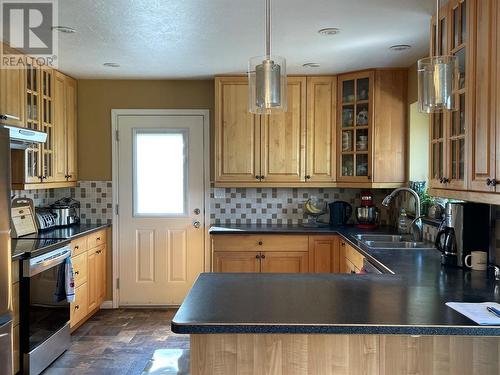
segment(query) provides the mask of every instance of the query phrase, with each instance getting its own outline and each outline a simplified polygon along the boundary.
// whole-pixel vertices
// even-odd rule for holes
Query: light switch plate
[[[214,188],[214,198],[217,199],[221,199],[225,198],[225,188]]]

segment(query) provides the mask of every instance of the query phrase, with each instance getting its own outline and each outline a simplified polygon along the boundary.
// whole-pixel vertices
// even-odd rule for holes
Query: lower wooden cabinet
[[[306,272],[319,273],[358,273],[363,269],[364,256],[345,241],[338,235],[280,235],[265,234],[261,235],[212,235],[213,267],[213,272],[232,272],[236,273],[245,272],[289,273],[302,273]]]
[[[82,323],[98,310],[100,305],[104,302],[106,293],[106,230],[102,230],[81,238],[76,239],[72,241],[71,245],[73,253],[72,260],[75,276],[75,302],[71,305],[70,324],[70,328],[75,329]]]
[[[74,327],[87,315],[88,311],[88,290],[87,283],[86,283],[76,288],[75,289],[75,302],[71,303],[70,310],[70,327]]]
[[[308,263],[308,252],[264,252],[260,254],[261,262],[261,272],[270,273],[302,273],[309,272]]]
[[[219,251],[215,251],[214,254],[214,272],[235,272],[239,273],[241,272],[245,273],[250,272],[260,272],[260,252],[241,252]]]
[[[336,273],[341,272],[340,261],[341,257],[340,250],[340,241],[339,236],[309,236],[309,272],[322,273]]]

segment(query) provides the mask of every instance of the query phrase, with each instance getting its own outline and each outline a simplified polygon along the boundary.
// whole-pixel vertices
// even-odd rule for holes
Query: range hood
[[[24,128],[8,125],[3,125],[0,121],[0,126],[8,130],[10,134],[10,144],[12,149],[25,149],[33,144],[45,143],[47,139],[47,135],[46,133],[30,129]]]

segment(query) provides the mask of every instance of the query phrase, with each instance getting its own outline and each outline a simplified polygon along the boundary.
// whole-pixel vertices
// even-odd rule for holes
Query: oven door
[[[66,258],[71,255],[71,250],[67,248],[62,248],[39,257],[25,260],[23,264],[22,295],[21,326],[21,337],[24,359],[25,373],[35,374],[42,370],[67,349],[69,342],[69,331],[70,305],[65,298],[64,279]],[[57,286],[62,283],[62,288]],[[31,369],[26,372],[26,368]]]

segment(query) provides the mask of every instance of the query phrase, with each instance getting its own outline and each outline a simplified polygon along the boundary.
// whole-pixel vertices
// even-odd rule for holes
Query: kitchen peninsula
[[[499,370],[500,328],[479,326],[446,306],[444,302],[453,301],[471,302],[500,301],[500,291],[493,277],[487,278],[484,273],[466,272],[460,269],[442,268],[440,264],[440,253],[431,249],[370,250],[355,242],[353,227],[319,229],[340,236],[385,273],[360,275],[340,274],[287,274],[223,273],[201,274],[172,322],[172,330],[177,333],[191,334],[191,374],[416,374],[497,374]],[[259,227],[215,227],[210,231],[213,236],[257,234]],[[263,226],[260,230],[262,237],[271,233],[294,233],[315,230],[296,227]]]

